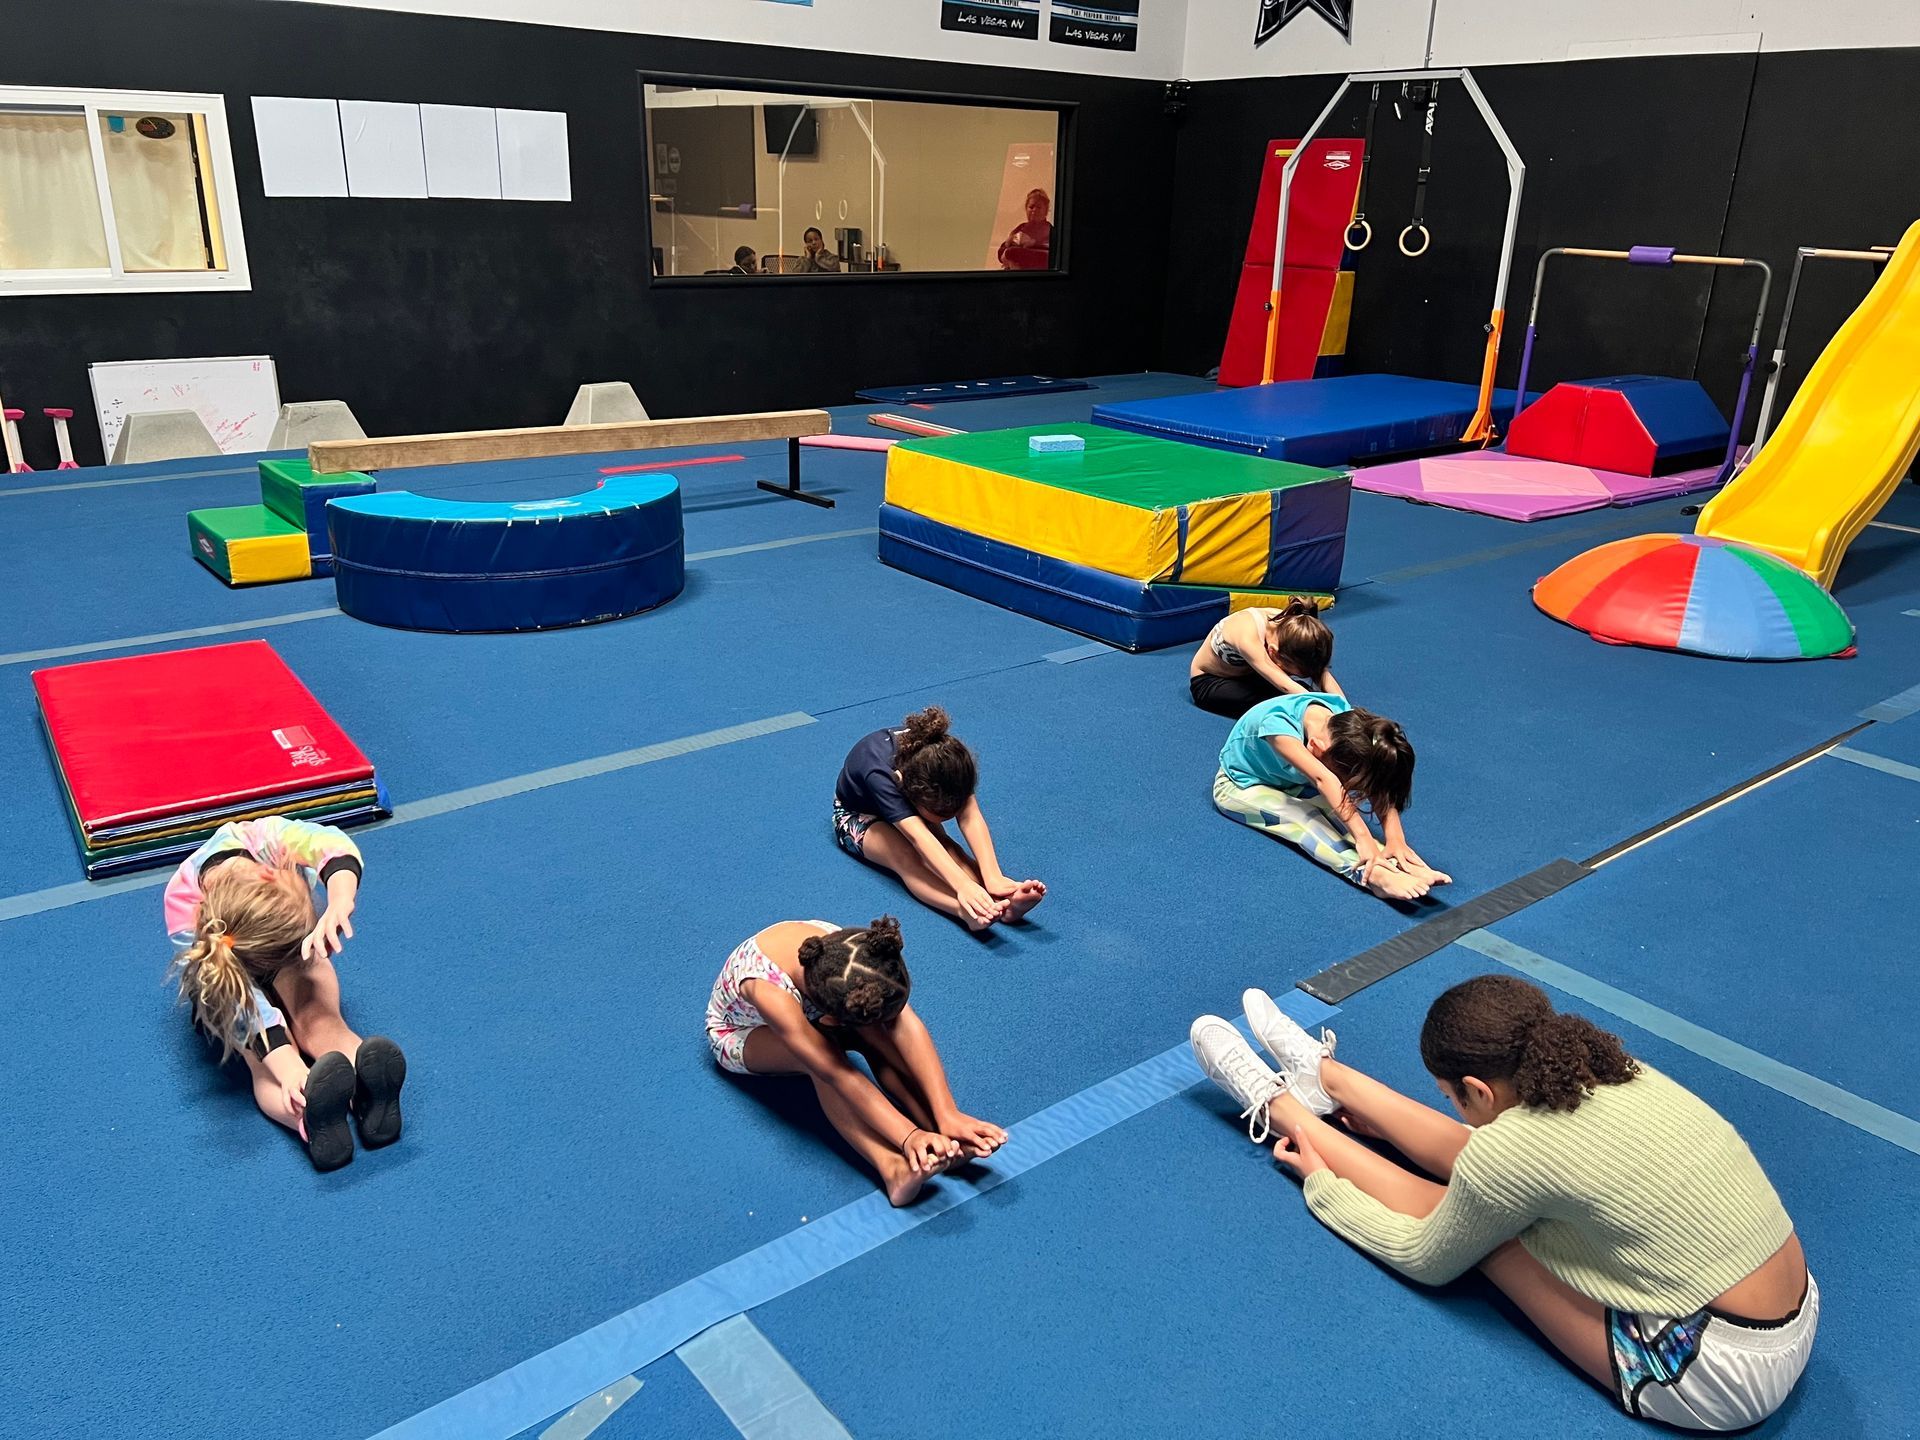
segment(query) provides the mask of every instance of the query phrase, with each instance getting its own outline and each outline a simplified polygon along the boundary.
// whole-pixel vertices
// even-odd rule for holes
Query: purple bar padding
[[[1664,266],[1672,264],[1676,251],[1676,247],[1645,246],[1632,246],[1629,251],[1629,263],[1637,265],[1655,265]]]
[[[1517,416],[1527,407],[1527,384],[1532,356],[1537,333],[1537,326],[1530,321],[1526,331],[1518,376],[1513,414]]]
[[[1750,344],[1745,356],[1739,389],[1731,423],[1727,450],[1719,474],[1717,483],[1723,483],[1731,478],[1736,467],[1742,427],[1758,357],[1757,345]]]

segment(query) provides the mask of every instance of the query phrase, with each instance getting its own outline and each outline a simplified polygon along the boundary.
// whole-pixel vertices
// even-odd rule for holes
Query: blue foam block
[[[1098,424],[1301,464],[1337,467],[1382,456],[1431,450],[1456,444],[1477,408],[1478,390],[1472,385],[1372,374],[1297,381],[1096,406],[1092,415]],[[1503,425],[1513,408],[1513,391],[1495,391],[1492,414]]]
[[[1198,641],[1229,609],[1225,591],[1156,585],[1056,559],[947,526],[896,506],[881,505],[879,520],[879,556],[884,563],[991,603],[1133,652]]]
[[[1028,448],[1030,454],[1084,452],[1086,445],[1085,440],[1082,436],[1067,434],[1039,435],[1029,437]]]
[[[394,491],[336,500],[327,507],[338,602],[344,613],[369,622],[401,628],[457,632],[542,630],[617,618],[654,608],[680,593],[684,583],[684,543],[678,482],[668,474],[617,477],[592,492],[548,500],[480,504]]]
[[[1084,390],[1092,387],[1085,381],[1030,375],[1020,375],[980,380],[871,388],[856,391],[858,399],[875,402],[904,403],[943,403]]]

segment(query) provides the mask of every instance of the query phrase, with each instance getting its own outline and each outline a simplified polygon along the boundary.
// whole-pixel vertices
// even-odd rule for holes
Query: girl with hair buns
[[[991,834],[975,794],[979,774],[973,752],[951,732],[948,714],[936,705],[908,715],[900,728],[883,728],[862,738],[848,754],[836,785],[833,818],[836,841],[848,854],[897,874],[917,900],[979,932],[995,922],[1019,923],[1046,895],[1046,886],[1036,879],[1014,880],[1001,871]],[[967,846],[954,841],[944,826],[955,819]]]
[[[740,1074],[800,1074],[809,1077],[830,1123],[876,1173],[891,1204],[901,1207],[915,1198],[928,1178],[958,1164],[993,1153],[1007,1138],[1002,1128],[959,1111],[930,1033],[909,1004],[910,983],[897,920],[883,916],[864,927],[843,928],[826,921],[785,921],[768,926],[741,943],[728,958],[713,988],[706,1011],[707,1040],[714,1059],[723,1069]],[[872,1076],[850,1062],[848,1051],[861,1053]]]
[[[1333,633],[1320,617],[1318,602],[1310,597],[1291,597],[1284,607],[1250,607],[1230,613],[1213,627],[1190,663],[1189,691],[1196,706],[1236,721],[1254,705],[1283,694],[1315,692],[1344,696],[1330,669],[1333,647]]]
[[[1821,1302],[1791,1221],[1756,1158],[1732,1126],[1697,1096],[1627,1053],[1618,1038],[1577,1015],[1556,1013],[1544,991],[1516,976],[1496,973],[1457,984],[1432,1003],[1419,1040],[1423,1062],[1465,1125],[1333,1059],[1333,1033],[1313,1039],[1256,989],[1243,995],[1247,1018],[1279,1068],[1271,1070],[1224,1020],[1205,1015],[1192,1026],[1192,1044],[1205,1072],[1241,1104],[1255,1142],[1274,1138],[1273,1157],[1300,1176],[1311,1213],[1349,1242],[1416,1281],[1438,1285],[1478,1267],[1573,1364],[1634,1416],[1701,1431],[1757,1425],[1782,1405],[1808,1362]],[[1399,1163],[1353,1137],[1382,1139],[1405,1159]]]
[[[255,1101],[266,1116],[300,1135],[317,1170],[328,1171],[350,1163],[355,1149],[349,1113],[358,1120],[361,1142],[371,1149],[397,1140],[402,1124],[399,1096],[406,1072],[405,1056],[391,1040],[377,1036],[362,1040],[341,1017],[339,980],[331,959],[353,935],[351,921],[362,873],[361,855],[352,841],[338,828],[275,816],[224,825],[178,868],[164,892],[164,916],[175,951],[173,973],[195,1023],[219,1046],[222,1063],[238,1051],[251,1071]]]

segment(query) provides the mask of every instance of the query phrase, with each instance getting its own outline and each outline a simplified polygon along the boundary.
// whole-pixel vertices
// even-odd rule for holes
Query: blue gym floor
[[[830,512],[766,495],[752,481],[785,478],[783,446],[742,445],[743,461],[682,470],[690,583],[671,606],[625,622],[534,636],[442,636],[373,629],[336,614],[328,580],[230,591],[188,558],[184,512],[258,498],[251,462],[225,459],[0,480],[0,768],[12,792],[0,836],[0,933],[11,991],[1,1015],[0,1433],[179,1440],[292,1431],[304,1437],[586,1435],[575,1402],[599,1407],[601,1440],[742,1433],[674,1350],[672,1319],[750,1292],[749,1319],[805,1387],[774,1436],[923,1437],[1636,1433],[1471,1280],[1435,1293],[1406,1284],[1324,1232],[1210,1087],[1187,1085],[1177,1052],[1197,1012],[1233,1014],[1248,983],[1275,991],[1419,923],[1214,814],[1208,794],[1225,723],[1189,705],[1183,651],[1131,657],[880,566],[873,555],[883,456],[809,449],[805,483],[839,502]],[[1823,755],[1617,857],[1577,884],[1349,998],[1331,1018],[1344,1054],[1424,1097],[1415,1043],[1423,1008],[1446,983],[1507,964],[1540,975],[1721,1109],[1753,1143],[1796,1220],[1826,1300],[1812,1368],[1767,1435],[1912,1434],[1920,1125],[1909,1072],[1920,1015],[1912,914],[1920,841],[1920,554],[1920,490],[1909,485],[1852,549],[1837,590],[1860,632],[1856,659],[1750,666],[1600,646],[1532,610],[1530,581],[1604,538],[1692,525],[1679,500],[1524,525],[1355,495],[1335,666],[1350,694],[1404,722],[1422,755],[1410,833],[1466,900],[1558,858],[1584,860],[1863,724]],[[264,636],[380,765],[401,815],[362,837],[369,880],[342,970],[350,1019],[401,1040],[411,1059],[405,1140],[323,1177],[204,1053],[166,991],[158,874],[86,886],[31,702],[31,670],[80,658]],[[707,1058],[700,1017],[714,974],[737,940],[777,918],[865,919],[900,912],[916,991],[965,1107],[1015,1128],[1008,1150],[896,1221],[795,1084],[725,1078]],[[1032,926],[974,939],[834,848],[827,815],[836,767],[853,738],[937,700],[982,759],[982,798],[1008,869],[1050,883]],[[591,486],[601,466],[676,457],[659,453],[417,471],[387,482],[470,498],[531,498]],[[1092,390],[915,412],[970,429],[1086,419],[1093,404],[1206,387],[1150,374],[1100,379]]]

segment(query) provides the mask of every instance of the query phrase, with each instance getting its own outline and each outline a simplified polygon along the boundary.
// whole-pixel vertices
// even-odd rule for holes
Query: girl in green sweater
[[[1753,1154],[1730,1124],[1685,1088],[1627,1054],[1618,1038],[1579,1016],[1555,1013],[1545,993],[1517,976],[1487,975],[1454,986],[1432,1004],[1421,1035],[1422,1058],[1465,1125],[1333,1059],[1334,1035],[1312,1038],[1256,989],[1242,997],[1251,1027],[1280,1064],[1276,1073],[1220,1018],[1205,1015],[1192,1026],[1192,1045],[1204,1071],[1243,1106],[1251,1137],[1302,1178],[1308,1207],[1328,1228],[1414,1280],[1440,1285],[1476,1267],[1514,1302],[1567,1358],[1617,1399],[1628,1414],[1691,1429],[1728,1430],[1755,1425],[1781,1406],[1807,1363],[1819,1315],[1819,1296],[1790,1220]],[[1382,1139],[1412,1164],[1398,1164],[1354,1136]]]

